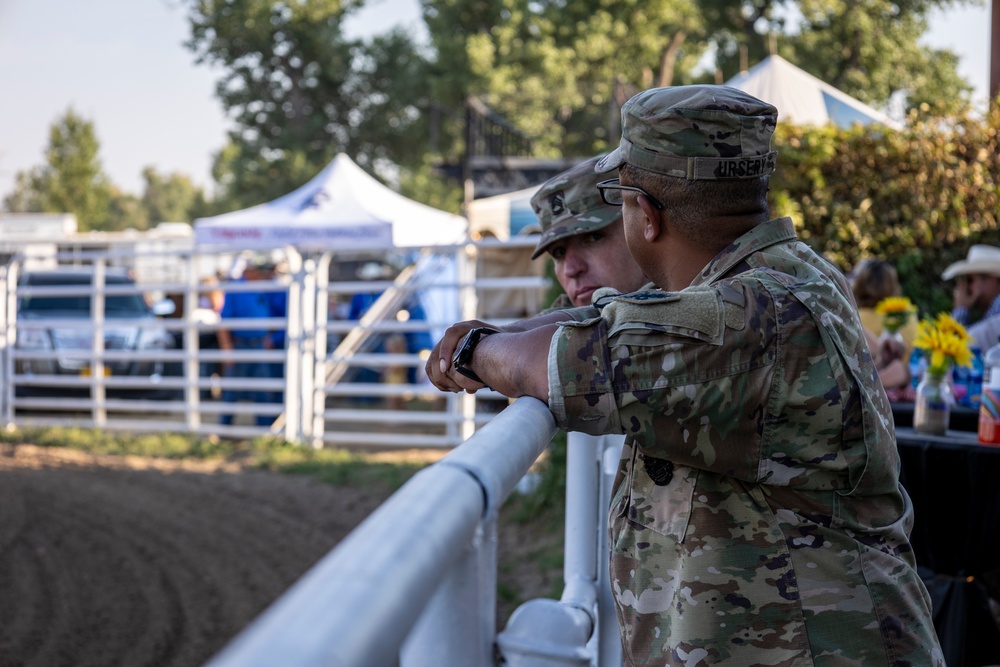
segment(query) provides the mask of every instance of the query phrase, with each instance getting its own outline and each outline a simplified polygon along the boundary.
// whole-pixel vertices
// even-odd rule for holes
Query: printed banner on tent
[[[241,247],[262,247],[271,248],[291,245],[302,248],[313,246],[321,248],[334,247],[343,249],[369,247],[383,247],[392,245],[392,225],[386,222],[360,225],[328,226],[306,225],[297,225],[250,227],[241,225],[227,226],[202,226],[196,228],[196,243],[207,245],[237,245]]]

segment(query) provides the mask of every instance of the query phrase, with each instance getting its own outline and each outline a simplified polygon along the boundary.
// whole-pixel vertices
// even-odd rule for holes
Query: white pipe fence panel
[[[455,319],[474,315],[475,298],[481,290],[538,290],[548,283],[536,277],[475,280],[475,243],[439,249],[440,257],[412,250],[413,256],[429,257],[393,281],[329,280],[342,259],[330,253],[304,258],[287,247],[288,271],[282,280],[246,282],[224,279],[212,284],[201,282],[200,269],[225,265],[223,258],[175,248],[158,253],[84,245],[53,259],[93,273],[93,284],[52,286],[18,285],[18,276],[33,265],[16,259],[2,268],[0,320],[0,414],[6,424],[30,426],[61,425],[125,429],[122,419],[137,430],[167,430],[235,437],[274,436],[315,445],[368,445],[454,447],[494,414],[477,410],[475,397],[442,396],[422,376],[427,350],[389,351],[374,348],[391,335],[425,336],[429,346]],[[278,291],[287,294],[287,317],[206,320],[197,300],[214,289],[229,294]],[[224,351],[208,346],[222,327],[232,330],[286,330],[285,349]],[[122,317],[107,311],[108,300],[152,295],[173,295],[179,306],[172,317]],[[55,312],[38,322],[18,315],[18,303],[25,298],[73,298],[89,300],[89,317],[70,317]],[[355,294],[394,293],[378,314],[358,320],[333,319],[331,305]],[[229,378],[220,371],[224,363],[266,363],[282,369],[279,378]],[[135,349],[117,341],[126,329],[173,339],[172,345]],[[447,307],[422,319],[409,318],[406,302],[416,295],[432,295]],[[142,283],[112,284],[104,276],[132,266],[136,275],[156,276]],[[225,391],[264,392],[263,402],[223,402]],[[462,273],[442,271],[450,256],[461,261]],[[406,381],[387,383],[380,377],[407,375]],[[225,414],[233,414],[233,426],[217,423]],[[59,333],[59,349],[46,339]],[[509,245],[528,247],[535,241],[523,240]],[[349,337],[357,342],[353,347],[342,347]],[[513,320],[505,318],[491,320],[500,325]],[[153,370],[135,373],[138,364]],[[182,276],[176,283],[166,281],[172,275]],[[256,425],[257,418],[270,420],[267,425]]]
[[[495,568],[484,573],[478,565],[491,559],[478,551],[495,548],[495,540],[483,539],[502,504],[556,432],[552,416],[545,405],[535,399],[520,399],[442,460],[418,473],[367,519],[208,664],[212,667],[270,667],[278,664],[298,667],[340,665],[426,667],[445,665],[484,666],[492,664],[493,628],[486,628],[495,617]]]

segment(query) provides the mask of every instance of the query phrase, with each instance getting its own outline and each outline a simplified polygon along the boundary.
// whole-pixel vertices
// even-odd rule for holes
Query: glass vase
[[[933,435],[945,435],[950,421],[951,407],[954,401],[951,387],[946,373],[932,373],[928,371],[924,375],[916,389],[913,422],[914,430],[921,433]]]

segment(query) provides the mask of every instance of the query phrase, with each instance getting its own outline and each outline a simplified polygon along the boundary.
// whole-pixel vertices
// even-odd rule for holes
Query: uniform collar
[[[760,224],[735,240],[706,265],[692,282],[691,286],[709,284],[717,280],[751,255],[773,245],[797,240],[793,221],[788,217],[782,217]]]

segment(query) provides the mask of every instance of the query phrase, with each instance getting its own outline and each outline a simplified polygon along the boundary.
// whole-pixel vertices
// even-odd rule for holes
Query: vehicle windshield
[[[70,312],[89,315],[91,308],[91,297],[87,295],[32,295],[21,297],[18,310],[22,313],[41,314],[51,312]],[[105,312],[107,316],[122,315],[143,316],[148,314],[149,310],[145,302],[139,294],[130,294],[126,295],[105,295]],[[33,276],[26,283],[32,286],[45,286],[70,285],[77,286],[90,284],[89,275],[79,279],[63,276],[58,278],[50,277]],[[132,284],[127,280],[114,278],[109,276],[107,282],[110,285]]]

